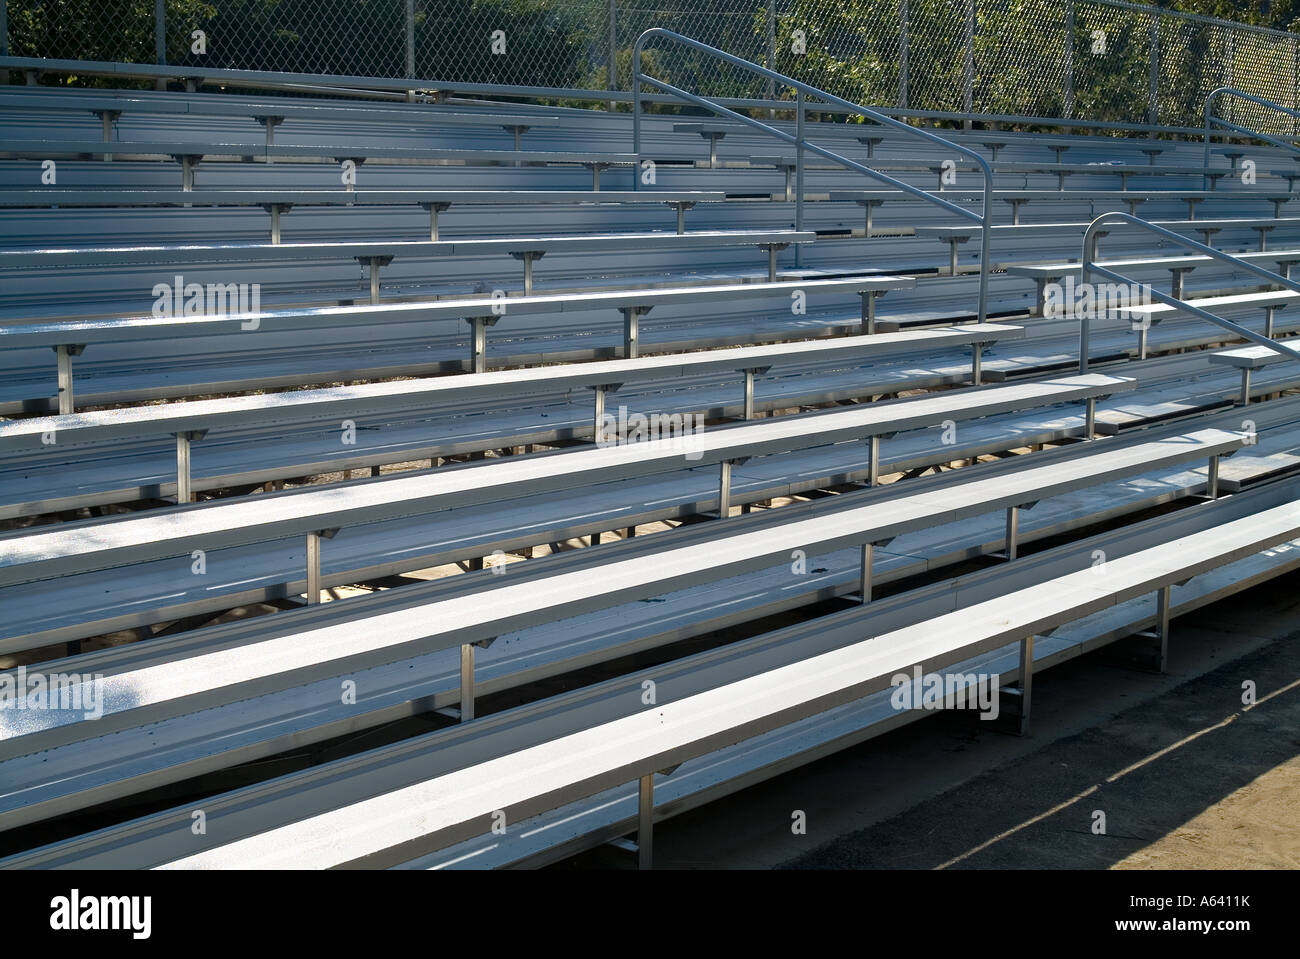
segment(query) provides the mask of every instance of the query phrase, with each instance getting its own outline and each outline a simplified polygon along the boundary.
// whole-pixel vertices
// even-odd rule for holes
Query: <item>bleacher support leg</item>
[[[176,500],[178,504],[186,504],[192,502],[191,479],[191,452],[189,434],[178,431],[175,435],[176,443],[177,478]]]
[[[474,719],[474,696],[475,648],[473,644],[466,643],[461,645],[460,671],[460,698],[459,709],[461,722],[466,722]]]
[[[55,347],[57,362],[58,411],[60,415],[70,414],[74,412],[74,394],[71,358],[81,353],[84,349],[84,345],[74,344],[60,344]]]
[[[485,371],[486,365],[486,325],[482,317],[476,317],[471,319],[472,327],[472,353],[471,364],[472,372],[481,373]]]
[[[182,178],[182,192],[192,192],[195,184],[195,170],[199,157],[192,155],[182,155],[177,158],[181,164]]]
[[[1085,425],[1084,440],[1092,440],[1096,438],[1096,397],[1089,397],[1086,402]]]
[[[606,395],[607,387],[603,385],[596,385],[591,387],[594,396],[593,425],[594,423],[593,442],[597,444],[601,444],[604,424]]]
[[[1206,494],[1209,499],[1218,499],[1218,485],[1220,456],[1216,454],[1209,458]]]
[[[1272,305],[1265,307],[1266,319],[1264,333],[1266,337],[1272,338],[1274,334],[1275,318],[1277,307]]]
[[[877,435],[873,435],[869,437],[869,469],[868,484],[872,489],[879,485],[879,453],[881,436]]]
[[[874,335],[876,319],[876,300],[881,291],[860,291],[861,305],[861,334],[866,335]]]
[[[639,320],[642,314],[642,307],[622,307],[621,311],[624,318],[624,358],[637,358],[639,354]]]
[[[537,254],[532,252],[528,252],[523,254],[522,258],[524,263],[524,291],[525,295],[531,295],[533,291],[534,263]]]
[[[270,243],[277,245],[282,242],[282,226],[281,219],[283,214],[291,209],[291,204],[275,203],[264,205],[264,209],[269,213],[271,222],[270,227]]]
[[[1185,276],[1190,270],[1186,268],[1176,268],[1171,270],[1171,296],[1180,299],[1184,299]]]
[[[108,143],[112,141],[113,126],[115,121],[121,116],[121,111],[113,110],[102,110],[96,111],[99,115],[101,120],[103,137],[103,142]],[[114,159],[111,153],[107,153],[103,155],[103,162],[110,162]]]
[[[1061,279],[1057,276],[1046,277],[1041,275],[1036,281],[1036,287],[1035,304],[1031,315],[1043,316],[1046,312],[1047,292],[1047,285],[1050,283],[1056,283]]]
[[[983,343],[974,343],[972,346],[972,384],[976,386],[982,385],[982,356],[984,345]]]
[[[319,604],[321,588],[320,559],[320,535],[316,532],[309,532],[306,537],[307,604],[312,605]]]
[[[331,539],[339,532],[337,527],[310,532],[306,536],[306,559],[307,599],[308,605],[316,605],[320,603],[321,586],[321,558],[320,543],[321,539]]]
[[[1005,558],[1009,561],[1016,560],[1018,553],[1018,532],[1020,507],[1016,506],[1007,507],[1006,514],[1005,543]]]
[[[1160,674],[1166,672],[1167,666],[1168,646],[1170,627],[1170,614],[1172,586],[1167,584],[1157,594],[1158,622],[1159,640],[1158,666]]]
[[[1034,636],[1030,635],[1021,640],[1019,662],[1018,698],[1019,702],[1018,733],[1022,736],[1028,735],[1030,725],[1032,698]]]
[[[1153,639],[1156,643],[1151,662],[1153,670],[1163,675],[1167,670],[1168,646],[1170,629],[1171,585],[1167,584],[1156,591],[1157,614],[1155,627],[1152,631],[1139,634]]]
[[[873,589],[873,576],[874,544],[868,541],[862,545],[861,549],[859,579],[859,602],[864,605],[871,602]]]
[[[653,849],[653,821],[654,795],[653,772],[641,777],[639,781],[638,800],[638,827],[637,838],[638,868],[645,870],[652,869]]]
[[[728,518],[730,509],[732,468],[733,460],[723,460],[720,465],[719,480],[719,518]]]
[[[744,375],[743,418],[747,421],[755,418],[754,381],[754,376],[766,373],[771,367],[766,365],[759,367],[751,367],[741,370]]]
[[[191,475],[191,443],[200,439],[207,433],[206,429],[197,431],[184,431],[175,433],[176,445],[177,483],[176,500],[178,504],[183,504],[193,502]]]
[[[265,116],[257,118],[264,127],[266,132],[265,145],[269,148],[274,145],[274,133],[276,126],[282,122],[284,118],[280,116]],[[274,163],[274,158],[268,154],[265,162]]]
[[[1242,376],[1241,394],[1239,400],[1239,405],[1244,406],[1249,405],[1250,399],[1252,372],[1250,368],[1244,367],[1241,372]]]
[[[486,371],[486,332],[488,327],[495,325],[499,317],[494,315],[482,315],[465,318],[471,327],[471,344],[470,367],[472,373],[482,373]]]

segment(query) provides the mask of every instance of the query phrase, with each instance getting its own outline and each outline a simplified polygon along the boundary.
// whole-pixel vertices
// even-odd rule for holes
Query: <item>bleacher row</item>
[[[1300,216],[1287,216],[1300,166],[1282,150],[1225,140],[1206,169],[1199,142],[954,130],[943,135],[990,158],[997,207],[987,316],[976,315],[979,227],[823,162],[805,164],[801,228],[795,229],[793,154],[739,125],[649,113],[633,156],[627,114],[487,101],[381,104],[278,96],[27,88],[0,90],[0,667],[13,685],[27,674],[69,675],[97,709],[0,709],[0,859],[4,867],[330,867],[473,868],[543,864],[637,832],[641,864],[650,863],[652,823],[920,717],[890,707],[889,677],[912,669],[997,674],[1020,732],[1029,729],[1033,672],[1139,633],[1154,638],[1153,667],[1167,659],[1172,618],[1294,569],[1300,544],[1300,365],[1161,304],[1092,320],[1088,373],[1079,372],[1079,317],[1043,309],[1048,285],[1079,277],[1080,238],[1097,215],[1125,210],[1287,277],[1300,258]],[[1101,263],[1283,343],[1298,327],[1286,308],[1298,293],[1117,225],[1103,240]],[[885,128],[813,123],[818,143],[976,211],[984,197],[972,164]],[[705,427],[660,437],[620,436],[636,416]],[[805,622],[773,629],[774,616],[802,612]]]

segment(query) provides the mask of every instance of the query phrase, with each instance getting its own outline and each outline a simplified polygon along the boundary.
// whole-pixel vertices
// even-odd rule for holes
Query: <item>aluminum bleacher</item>
[[[1140,634],[1163,670],[1175,618],[1300,566],[1300,321],[1290,267],[1300,261],[1300,219],[1287,215],[1300,169],[1277,141],[1248,146],[1259,181],[1239,176],[1240,131],[1209,149],[1153,129],[1134,137],[921,130],[665,30],[649,30],[636,45],[636,79],[705,114],[582,109],[521,102],[380,103],[333,96],[0,87],[0,642],[0,692],[36,674],[65,677],[66,701],[47,710],[0,708],[0,868],[479,868],[544,864],[632,834],[649,866],[653,823],[921,717],[890,706],[889,676],[913,669],[997,675],[1017,733],[1029,729],[1034,672]],[[867,121],[801,123],[786,102],[747,114],[663,84],[641,69],[648,42],[681,44]],[[1060,292],[1121,276],[1156,294],[1118,308],[1061,301]],[[317,748],[329,760],[286,775],[270,759]],[[191,834],[189,798],[198,796],[216,829]],[[660,690],[653,710],[637,694],[648,680]],[[426,721],[417,733],[390,730],[412,716]],[[42,160],[57,164],[57,182],[41,183]]]

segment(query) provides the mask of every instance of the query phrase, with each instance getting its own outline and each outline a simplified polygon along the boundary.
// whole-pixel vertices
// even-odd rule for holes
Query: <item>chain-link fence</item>
[[[1227,84],[1294,108],[1300,83],[1300,36],[1111,0],[0,0],[0,48],[15,56],[168,64],[599,90],[629,88],[634,40],[649,26],[667,27],[865,105],[923,111],[1073,118],[1087,121],[1199,126],[1205,95]],[[707,96],[788,96],[765,80],[717,63],[681,46],[652,42],[643,61],[647,73]],[[1228,117],[1271,133],[1294,133],[1291,119],[1240,101],[1223,101]]]

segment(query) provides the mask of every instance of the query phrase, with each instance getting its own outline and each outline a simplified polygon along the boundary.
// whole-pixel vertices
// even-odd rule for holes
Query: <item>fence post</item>
[[[155,34],[156,60],[159,65],[165,65],[167,61],[166,54],[166,25],[165,0],[155,0]],[[154,85],[156,90],[163,91],[167,88],[167,80],[161,77],[156,79]]]
[[[616,17],[616,0],[609,0],[608,7],[608,38],[607,61],[607,90],[614,91],[618,89],[616,52],[617,54]],[[608,109],[612,112],[615,108],[615,102],[611,100],[608,104]],[[637,172],[634,170],[634,179]]]
[[[904,109],[908,108],[909,94],[909,66],[908,62],[909,44],[909,0],[900,0],[900,37],[899,60],[899,108]]]
[[[974,57],[973,45],[976,27],[976,0],[967,0],[967,11],[965,33],[965,52],[964,75],[963,110],[968,116],[963,122],[963,128],[967,130],[971,129],[972,122],[969,116],[973,111]]]
[[[1074,65],[1073,60],[1075,25],[1075,13],[1074,0],[1066,0],[1064,50],[1064,96],[1063,113],[1065,118],[1071,118],[1073,113],[1074,99]]]
[[[1159,12],[1153,12],[1151,16],[1150,31],[1150,80],[1149,103],[1149,123],[1153,125],[1159,123],[1158,108],[1159,61]]]
[[[7,0],[0,0],[0,56],[9,56],[8,39],[7,14]],[[6,69],[0,69],[0,85],[8,85],[8,69]]]
[[[167,64],[166,51],[166,27],[165,0],[155,0],[155,32],[156,62],[160,65]]]
[[[1234,61],[1235,53],[1234,32],[1229,28],[1227,32],[1225,66],[1227,73],[1225,85],[1231,87],[1235,87],[1235,65]],[[1235,98],[1228,97],[1227,111],[1229,122],[1237,122],[1234,114]]]
[[[414,78],[416,74],[415,67],[415,36],[414,13],[414,0],[405,0],[405,70],[407,78]]]
[[[766,66],[768,70],[776,71],[776,0],[768,0],[767,11],[767,59]],[[775,101],[775,79],[767,78],[767,98]],[[775,109],[769,109],[769,119],[775,119]]]

